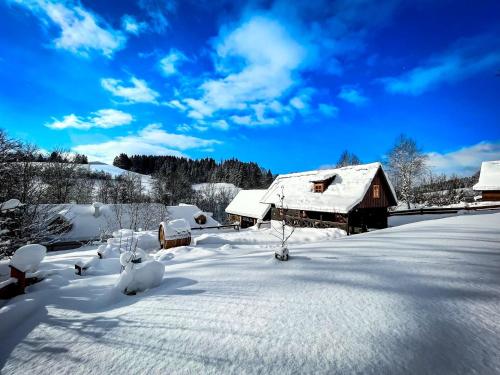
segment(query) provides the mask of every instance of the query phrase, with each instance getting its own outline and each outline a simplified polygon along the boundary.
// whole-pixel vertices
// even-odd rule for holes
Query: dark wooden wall
[[[500,201],[500,191],[482,191],[482,200],[485,201]]]
[[[393,197],[389,186],[384,174],[380,168],[376,174],[368,190],[360,204],[356,207],[361,208],[385,208],[396,205],[396,202]],[[380,198],[373,198],[373,185],[380,185]]]

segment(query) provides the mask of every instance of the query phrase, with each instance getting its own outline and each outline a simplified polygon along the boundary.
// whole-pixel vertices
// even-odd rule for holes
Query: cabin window
[[[376,184],[377,185],[373,185],[373,198],[375,199],[379,199],[380,197],[380,185]]]
[[[319,193],[323,193],[324,189],[324,184],[322,183],[315,183],[314,186],[314,192]]]

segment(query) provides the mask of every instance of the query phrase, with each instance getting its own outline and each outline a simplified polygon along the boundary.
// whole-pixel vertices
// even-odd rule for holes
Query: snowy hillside
[[[151,176],[137,173],[128,171],[108,164],[97,162],[92,162],[88,164],[88,168],[93,172],[103,172],[109,174],[114,178],[121,176],[127,173],[140,177],[144,187],[146,191],[150,191],[152,186],[152,180]]]
[[[254,230],[201,233],[195,240],[196,246],[180,247],[173,251],[161,251],[155,255],[165,266],[165,275],[160,286],[135,296],[115,295],[110,292],[118,279],[119,265],[112,259],[104,259],[90,275],[82,277],[75,276],[72,269],[75,261],[95,254],[96,248],[48,254],[41,267],[52,274],[44,281],[28,288],[27,294],[15,298],[0,308],[0,369],[4,374],[105,373],[140,373],[283,374],[298,373],[321,374],[498,374],[500,370],[500,213],[460,216],[411,224],[348,237],[335,238],[343,233],[333,230],[299,229],[290,244],[291,260],[279,263],[272,256],[276,241],[267,231]]]
[[[213,190],[216,194],[219,193],[224,192],[229,195],[233,197],[238,193],[241,189],[233,184],[229,183],[200,183],[198,184],[193,184],[192,189],[203,194],[209,193]]]

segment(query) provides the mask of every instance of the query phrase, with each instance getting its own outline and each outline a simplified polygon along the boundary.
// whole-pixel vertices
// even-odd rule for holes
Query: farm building
[[[356,233],[372,228],[387,228],[388,207],[397,205],[397,198],[394,190],[380,163],[372,163],[334,169],[318,170],[280,175],[275,180],[261,200],[262,203],[271,204],[271,219],[276,220],[284,219],[299,226],[322,227],[337,227],[345,230],[349,233]],[[284,197],[283,204],[284,210],[281,209],[279,195],[283,191]]]
[[[239,223],[242,228],[244,228],[255,225],[260,221],[266,221],[270,220],[270,204],[261,203],[261,200],[267,190],[242,190],[241,189],[225,210],[231,223]]]
[[[91,205],[75,204],[54,205],[52,209],[54,213],[50,224],[60,224],[66,229],[50,242],[49,248],[63,249],[66,245],[69,248],[77,247],[82,243],[108,236],[113,232],[121,228],[134,228],[148,230],[156,230],[160,222],[166,219],[170,221],[183,218],[191,228],[212,227],[220,225],[209,213],[202,212],[196,205],[181,204],[177,206],[164,206],[160,204],[119,204],[119,205],[95,203]]]
[[[476,191],[480,191],[482,196],[481,199],[484,201],[500,201],[500,161],[486,161],[482,162],[479,180],[477,184],[472,188]]]

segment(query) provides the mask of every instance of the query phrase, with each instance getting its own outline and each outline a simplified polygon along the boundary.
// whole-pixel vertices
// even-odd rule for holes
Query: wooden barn
[[[482,162],[479,180],[479,182],[472,188],[476,191],[481,191],[481,201],[500,201],[500,161],[485,161],[487,162]]]
[[[284,217],[286,221],[298,226],[315,227],[335,227],[343,229],[350,233],[358,233],[373,228],[387,228],[388,207],[397,205],[397,198],[394,190],[380,163],[372,163],[363,165],[351,166],[335,169],[317,170],[305,172],[279,175],[262,198],[261,202],[271,205],[271,216],[273,220],[280,220]],[[280,201],[278,196],[283,189],[284,197],[284,210],[280,210]]]
[[[241,190],[231,202],[225,210],[228,215],[228,218],[231,223],[239,223],[241,228],[246,228],[254,225],[262,221],[269,221],[271,213],[270,210],[271,205],[262,203],[260,202],[267,190]]]

